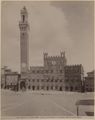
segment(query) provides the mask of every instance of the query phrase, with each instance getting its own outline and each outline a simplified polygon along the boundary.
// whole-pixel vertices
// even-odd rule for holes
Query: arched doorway
[[[26,86],[25,81],[21,81],[20,84],[20,88],[21,90],[25,90],[26,88]]]
[[[35,90],[35,86],[32,86],[32,90]]]
[[[71,85],[70,90],[71,91],[73,91],[73,87]]]
[[[60,87],[60,91],[62,91],[62,87]]]
[[[68,86],[67,87],[66,85],[65,90],[68,91]]]
[[[28,89],[31,89],[31,86],[29,84]]]
[[[49,87],[47,85],[47,90],[49,90]]]

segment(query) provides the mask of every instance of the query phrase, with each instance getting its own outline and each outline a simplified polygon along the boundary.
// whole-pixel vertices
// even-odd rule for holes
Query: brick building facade
[[[86,78],[85,76],[85,81],[84,85],[85,89],[85,92],[93,92],[94,90],[94,71],[90,71],[92,72],[88,72]]]
[[[14,90],[18,90],[19,88],[19,86],[20,74],[19,74],[16,72],[11,71],[11,69],[9,69],[5,67],[1,69],[1,88]]]
[[[65,91],[81,91],[82,89],[84,79],[84,75],[83,66],[81,65],[68,65],[66,66],[65,67],[65,71],[64,69],[65,75],[65,79],[64,83],[65,87]]]
[[[30,67],[30,69],[28,73],[29,79],[28,77],[29,84],[27,81],[28,87],[29,89],[36,90],[60,90],[60,91],[64,90],[64,66],[66,65],[66,61],[65,52],[61,52],[60,55],[61,56],[48,56],[48,54],[46,53],[44,53],[44,64],[45,65],[41,66]]]

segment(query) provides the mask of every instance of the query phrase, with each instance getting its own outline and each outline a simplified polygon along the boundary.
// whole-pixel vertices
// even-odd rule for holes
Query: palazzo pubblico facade
[[[26,81],[25,85],[28,89],[37,90],[61,90],[59,91],[68,90],[72,90],[80,91],[81,89],[82,82],[83,76],[83,69],[82,65],[78,65],[70,66],[67,65],[67,61],[65,56],[65,52],[61,52],[59,56],[49,56],[48,53],[44,53],[43,56],[44,62],[43,66],[38,66],[30,67],[30,70],[29,67],[29,63],[28,65],[29,60],[28,49],[28,26],[29,28],[28,19],[28,14],[26,8],[24,7],[21,11],[21,20],[19,24],[20,32],[20,36],[21,58],[21,82],[22,80],[23,85],[20,86],[22,86],[25,84],[23,82]],[[67,80],[71,81],[70,82],[66,82]],[[70,72],[70,68],[72,71],[74,72]],[[73,80],[70,80],[68,79],[72,79]],[[72,83],[73,81],[73,85]]]

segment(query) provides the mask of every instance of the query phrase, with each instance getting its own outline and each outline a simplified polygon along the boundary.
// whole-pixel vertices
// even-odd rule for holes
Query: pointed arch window
[[[23,23],[25,20],[25,15],[23,15]]]

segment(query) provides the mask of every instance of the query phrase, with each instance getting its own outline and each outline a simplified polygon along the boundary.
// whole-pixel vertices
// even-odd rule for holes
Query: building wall
[[[52,74],[51,75],[49,74],[37,74],[33,75],[35,74],[30,74],[30,79],[29,80],[30,84],[29,84],[31,87],[32,90],[33,88],[37,90],[60,90],[60,88],[61,86],[63,90],[64,85],[63,87],[64,83],[64,79],[63,78],[65,77],[58,75],[60,76]]]
[[[5,85],[6,90],[7,89],[18,90],[18,86],[19,78],[20,80],[19,74],[15,73],[9,73],[11,74],[6,74],[5,77],[5,82],[6,80]]]
[[[62,60],[61,54],[58,58],[58,60],[55,60],[55,58],[57,59],[55,56],[51,58],[53,59],[51,60],[49,60],[50,56],[48,56],[47,60],[43,63],[54,60],[58,62],[57,63],[57,64],[55,63],[49,67],[49,64],[47,64],[43,66],[34,66],[30,67],[30,69],[27,73],[23,74],[21,74],[21,79],[18,74],[13,72],[9,70],[8,69],[5,75],[5,87],[11,89],[18,86],[16,85],[19,84],[19,88],[22,89],[22,88],[26,89],[35,90],[50,90],[65,91],[63,90],[70,91],[81,91],[82,85],[84,79],[83,69],[82,65],[72,65],[70,66],[66,65],[66,62],[59,62],[62,61],[66,61],[64,60]],[[64,56],[63,58],[64,59]]]
[[[88,92],[93,92],[94,90],[94,71],[87,73],[88,74],[85,78],[85,91]]]
[[[16,72],[12,72],[10,68],[9,70],[7,67],[5,67],[1,69],[1,88],[8,89],[14,89],[15,90],[16,89],[17,90],[19,79],[20,81],[20,74],[19,74]]]
[[[11,73],[11,69],[8,69],[7,66],[3,66],[5,67],[1,68],[1,88],[5,88],[6,80],[6,74],[10,74]]]
[[[65,66],[65,82],[64,83],[66,92],[67,91],[81,91],[83,80],[83,76],[84,76],[83,72],[83,68],[82,65],[72,65],[70,66]]]
[[[66,59],[64,54],[56,57],[57,56],[52,56],[52,57],[45,53],[44,56],[44,66],[39,66],[41,67],[35,66],[30,68],[30,70],[28,74],[29,74],[28,84],[28,88],[32,90],[56,90],[65,91],[63,90],[70,91],[81,91],[83,85],[84,79],[84,73],[82,65],[72,65],[70,66],[66,65]]]
[[[59,56],[45,56],[46,54],[45,52],[44,57],[44,66],[40,66],[40,67],[38,66],[30,67],[29,76],[28,82],[27,85],[28,83],[28,88],[34,90],[62,90],[60,91],[64,90],[64,66],[66,65],[66,61],[65,54],[60,53],[62,54]]]
[[[1,88],[5,88],[5,75],[1,75]]]

